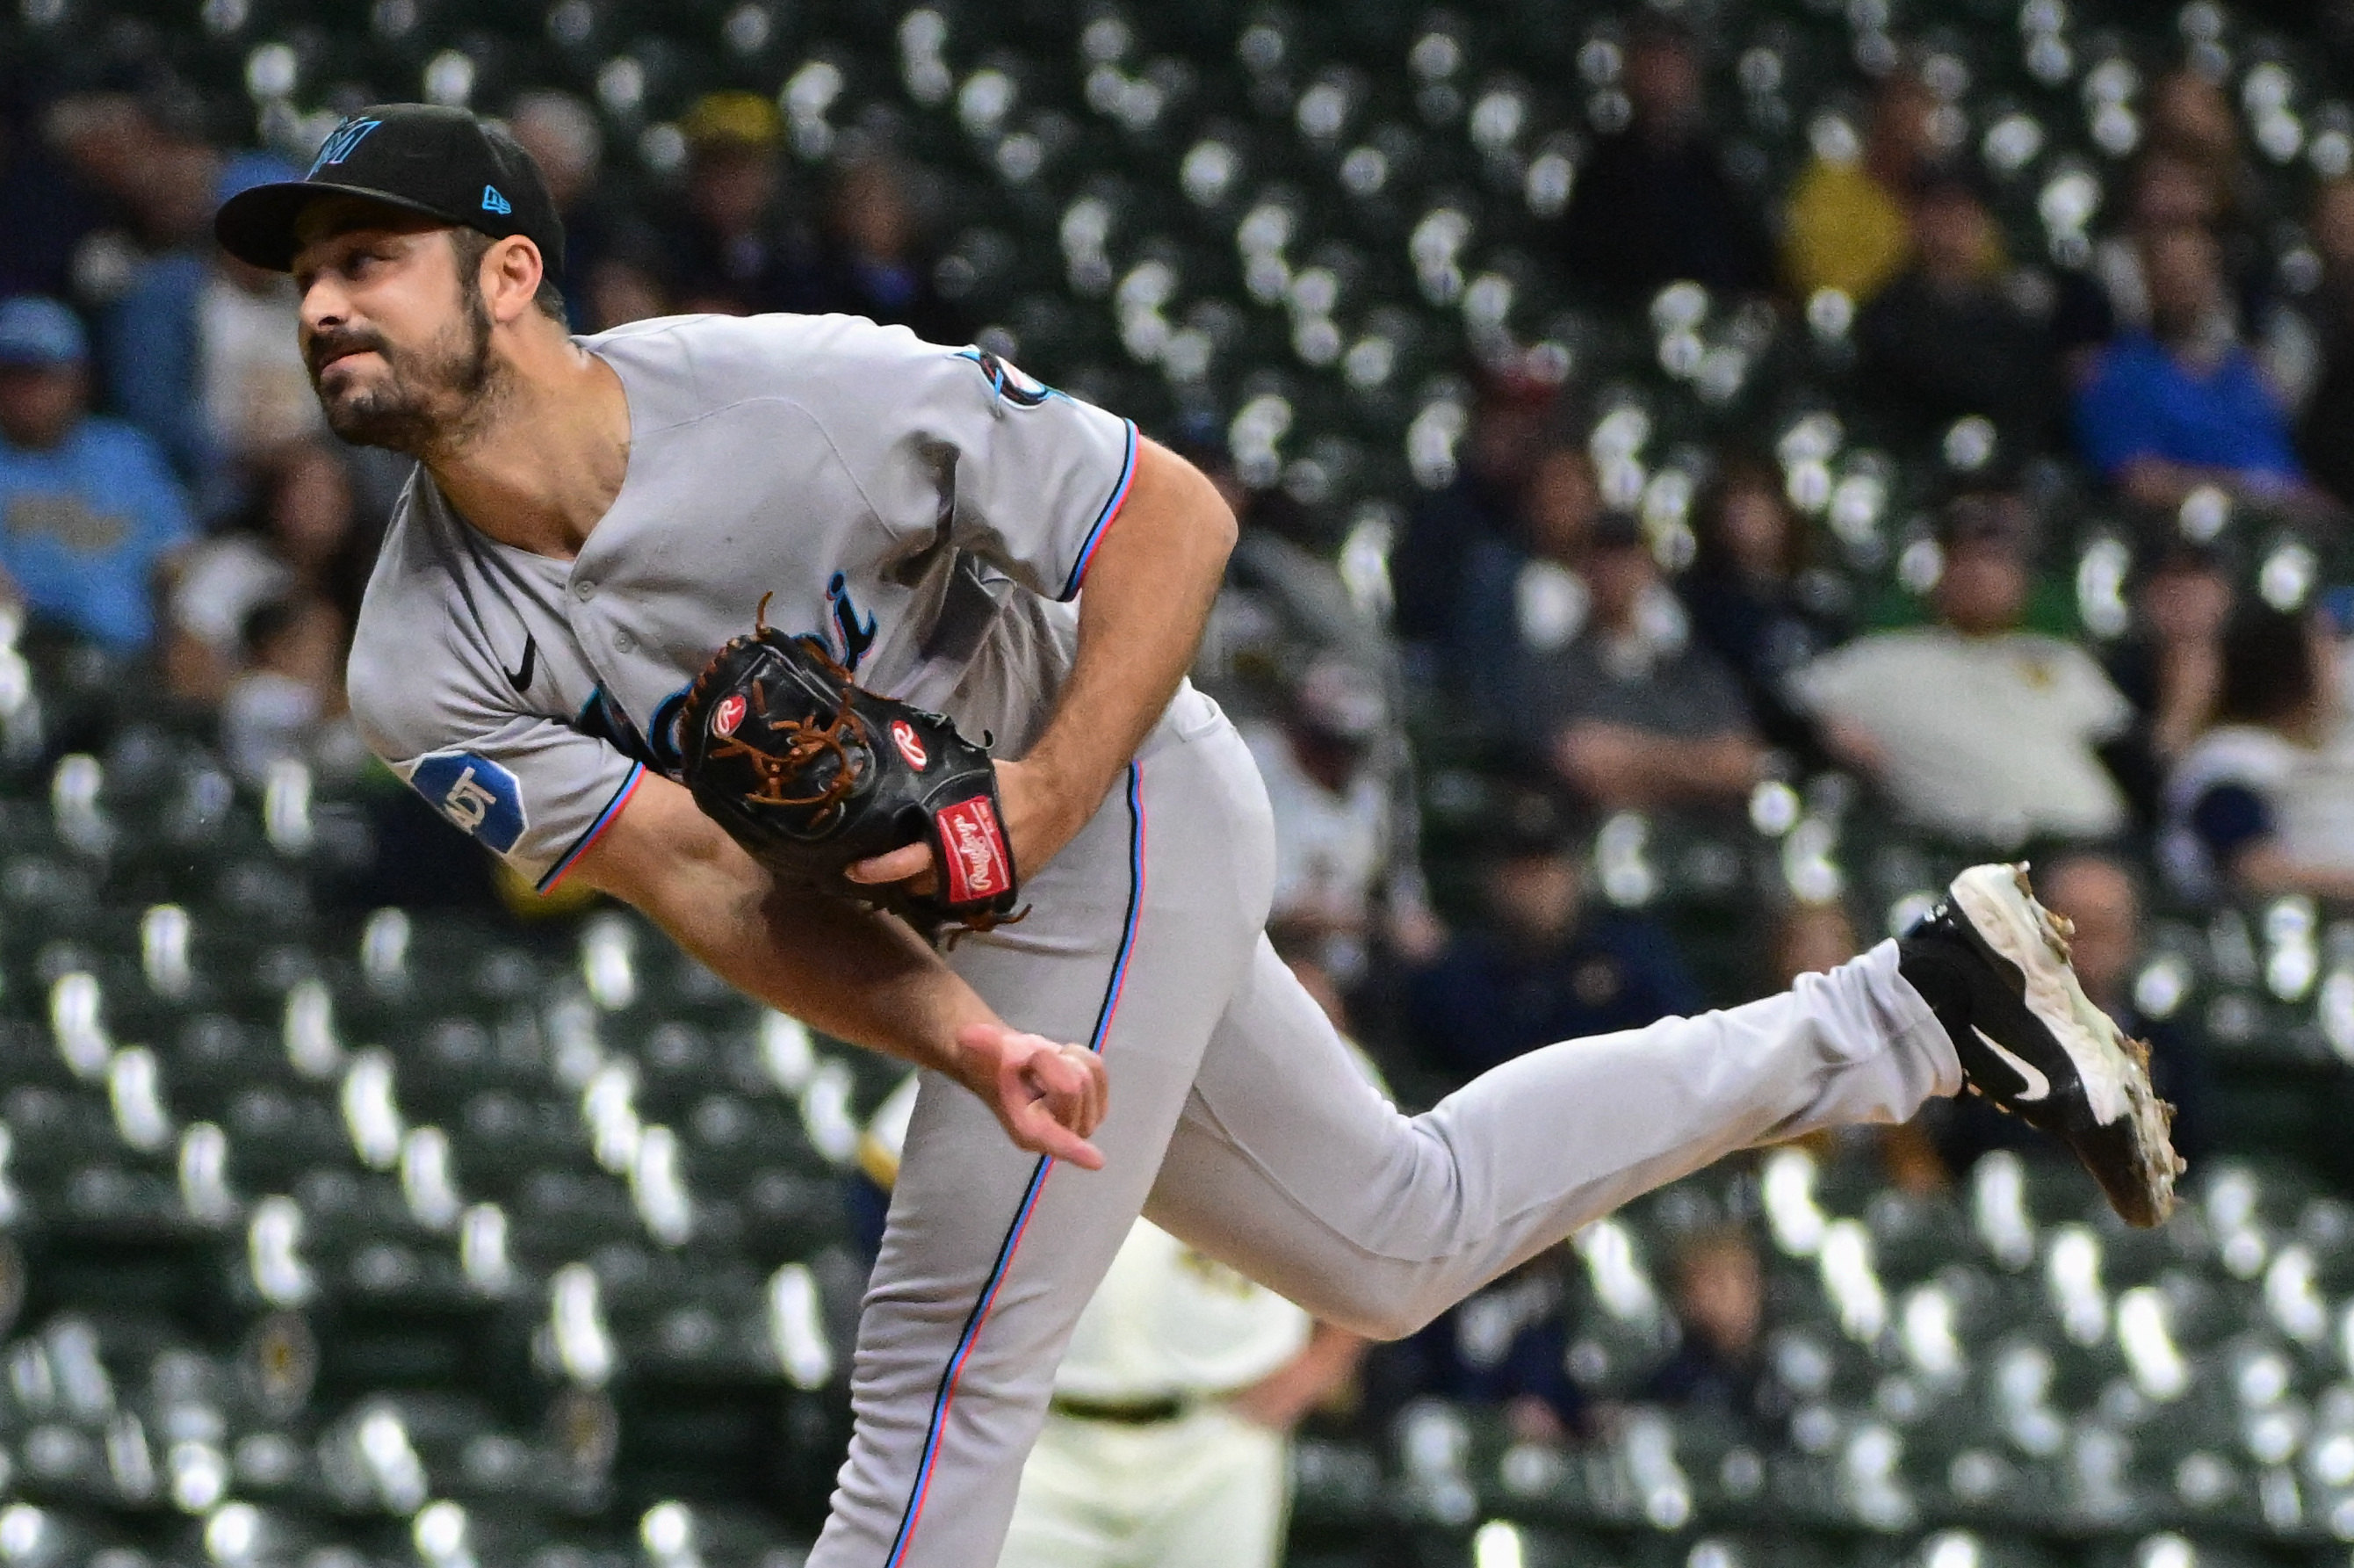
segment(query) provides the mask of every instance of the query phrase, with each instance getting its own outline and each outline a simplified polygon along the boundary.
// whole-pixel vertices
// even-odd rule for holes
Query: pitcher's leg
[[[1108,1162],[1100,1172],[1063,1167],[1015,1150],[981,1101],[947,1079],[927,1077],[913,1115],[885,1237],[863,1312],[853,1380],[854,1435],[811,1568],[964,1568],[993,1563],[1065,1342],[1140,1208],[1214,1024],[1249,963],[1257,914],[1244,902],[1255,883],[1253,839],[1222,811],[1188,747],[1140,762],[1135,781],[1033,885],[1035,914],[956,950],[953,964],[1011,1024],[1101,1048],[1111,1082],[1108,1116],[1095,1138]]]
[[[1895,944],[1886,943],[1825,976],[1802,976],[1792,991],[1740,1008],[1545,1047],[1485,1074],[1418,1118],[1401,1116],[1362,1080],[1320,1012],[1266,947],[1217,1029],[1145,1212],[1159,1224],[1330,1320],[1379,1337],[1406,1334],[1476,1287],[1626,1200],[1738,1149],[1843,1122],[1903,1120],[1931,1095],[1955,1093],[1962,1079],[1950,1041],[1925,1004],[1898,973]]]

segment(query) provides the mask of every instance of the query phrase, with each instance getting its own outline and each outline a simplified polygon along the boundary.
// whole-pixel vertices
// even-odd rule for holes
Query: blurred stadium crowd
[[[2343,8],[2105,7],[2052,0],[1691,0],[1681,6],[1038,5],[22,0],[0,24],[0,1086],[10,1168],[0,1560],[521,1561],[559,1537],[580,1560],[762,1562],[822,1505],[855,1285],[858,1137],[889,1078],[728,1000],[620,915],[533,900],[366,758],[342,715],[341,657],[403,463],[326,438],[295,345],[291,287],[211,244],[217,201],[302,165],[344,111],[412,96],[500,113],[544,167],[567,226],[567,307],[582,332],[670,312],[849,311],[992,350],[1138,420],[1216,476],[1246,526],[1195,675],[1245,726],[1278,814],[1278,945],[1413,1103],[1534,1045],[1757,996],[1900,929],[1969,861],[2032,857],[2092,995],[2153,1044],[2200,1201],[2157,1240],[2115,1232],[2090,1189],[1974,1107],[1702,1175],[1518,1273],[1369,1367],[1300,1446],[1299,1562],[2039,1562],[2095,1550],[2152,1568],[2287,1549],[2342,1561],[2354,1521],[2354,1160],[2340,1120],[2354,1105],[2354,119]]]

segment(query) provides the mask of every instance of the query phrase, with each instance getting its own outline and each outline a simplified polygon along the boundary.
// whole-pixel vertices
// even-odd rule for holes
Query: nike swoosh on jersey
[[[2051,1085],[2045,1075],[1996,1041],[1981,1028],[1974,1024],[1972,1029],[1979,1042],[2020,1076],[2026,1086],[2012,1097],[2022,1103],[2037,1102],[2049,1097]]]
[[[532,682],[535,666],[536,650],[535,636],[527,633],[525,648],[520,670],[515,672],[502,671],[518,694],[526,692]]]

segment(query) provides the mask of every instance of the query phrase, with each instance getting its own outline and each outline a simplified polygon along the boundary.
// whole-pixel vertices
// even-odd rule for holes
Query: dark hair
[[[1786,577],[1794,576],[1807,565],[1811,539],[1801,520],[1789,509],[1779,471],[1769,457],[1746,448],[1724,454],[1702,492],[1696,508],[1694,574],[1711,577],[1735,576],[1738,567],[1724,540],[1723,516],[1728,503],[1734,494],[1745,491],[1763,492],[1782,510],[1787,522],[1780,567]]]
[[[1619,509],[1606,508],[1596,515],[1589,528],[1586,542],[1589,548],[1620,550],[1642,548],[1647,542],[1641,522],[1634,514]]]
[[[482,260],[494,241],[492,237],[471,228],[460,226],[451,228],[451,241],[461,286],[470,274],[478,273]],[[560,324],[567,323],[566,304],[561,290],[549,273],[545,270],[533,302],[543,314]]]
[[[2233,615],[2222,636],[2221,680],[2215,715],[2217,721],[2274,726],[2307,710],[2320,694],[2320,682],[2307,618],[2259,604],[2244,608]]]
[[[1926,163],[1914,171],[1909,182],[1909,196],[1914,203],[1960,196],[1982,207],[1991,207],[1996,196],[1991,184],[1973,162],[1964,157]]]
[[[296,627],[301,618],[301,607],[295,599],[285,597],[272,597],[257,605],[247,613],[240,625],[240,644],[249,658],[257,658],[265,654],[270,646]]]
[[[1709,1221],[1697,1225],[1675,1238],[1670,1249],[1670,1267],[1673,1279],[1681,1286],[1704,1258],[1736,1254],[1755,1264],[1760,1262],[1756,1239],[1747,1228],[1734,1221]]]
[[[2071,868],[2098,868],[2118,876],[2126,883],[2137,911],[2147,906],[2147,892],[2142,873],[2126,855],[2097,847],[2078,846],[2057,853],[2050,861],[2039,863],[2036,879],[2039,885],[2056,885]]]
[[[1501,782],[1485,814],[1480,848],[1490,867],[1510,862],[1575,854],[1593,830],[1583,806],[1551,779],[1516,772]]]
[[[2033,512],[2018,493],[2004,487],[1970,487],[1951,497],[1939,511],[1936,526],[1937,540],[1948,550],[1981,544],[1995,544],[2025,561],[2033,558],[2035,522]]]
[[[1701,49],[1701,39],[1697,29],[1681,16],[1647,10],[1637,16],[1627,27],[1624,48],[1628,54],[1643,50],[1672,49],[1696,53]]]

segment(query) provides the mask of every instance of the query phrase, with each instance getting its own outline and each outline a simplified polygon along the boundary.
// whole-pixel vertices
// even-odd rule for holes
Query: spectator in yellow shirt
[[[1783,247],[1783,270],[1789,284],[1801,300],[1824,288],[1840,290],[1860,305],[1901,271],[1912,256],[1908,193],[1918,171],[1933,155],[1932,119],[1937,102],[1916,74],[1903,69],[1888,77],[1874,97],[1867,136],[1859,147],[1850,133],[1817,133],[1815,156],[1794,184],[1787,207]]]

